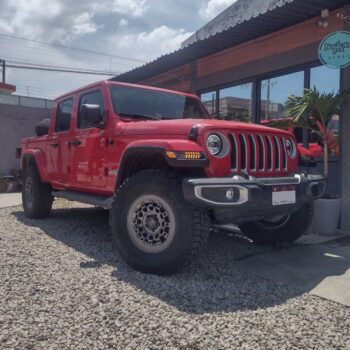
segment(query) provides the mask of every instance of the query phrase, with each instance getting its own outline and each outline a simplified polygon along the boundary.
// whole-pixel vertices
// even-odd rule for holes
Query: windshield
[[[149,90],[135,87],[117,86],[111,86],[110,90],[111,94],[114,111],[122,117],[133,118],[140,118],[161,120],[162,119],[185,119],[189,118],[198,119],[208,119],[209,115],[202,103],[198,100],[190,97],[159,91]]]

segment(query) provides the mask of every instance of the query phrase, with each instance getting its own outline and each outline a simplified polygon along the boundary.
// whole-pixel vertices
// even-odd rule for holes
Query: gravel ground
[[[182,273],[169,277],[161,277],[141,274],[130,269],[113,249],[109,233],[107,212],[97,209],[59,201],[49,220],[27,220],[19,207],[0,210],[0,349],[214,349],[350,349],[350,308],[294,290],[236,269],[235,260],[262,253],[267,249],[257,248],[242,238],[221,234],[212,234],[206,253]]]

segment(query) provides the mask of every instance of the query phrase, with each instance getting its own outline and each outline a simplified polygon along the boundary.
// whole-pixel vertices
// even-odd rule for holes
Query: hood
[[[155,121],[151,120],[143,121],[134,121],[125,123],[123,134],[128,135],[188,135],[192,127],[196,126],[198,127],[199,135],[201,135],[208,131],[230,130],[234,131],[234,130],[271,133],[282,133],[280,134],[292,135],[287,131],[254,124],[232,121],[227,121],[211,119],[179,119],[177,120],[163,120]]]

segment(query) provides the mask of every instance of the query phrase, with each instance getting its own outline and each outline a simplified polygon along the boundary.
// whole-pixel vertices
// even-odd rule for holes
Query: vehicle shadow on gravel
[[[249,241],[237,236],[219,233],[212,233],[207,247],[203,255],[180,273],[166,277],[143,274],[135,271],[126,265],[113,246],[108,224],[108,212],[100,209],[92,208],[70,208],[66,209],[54,209],[49,219],[31,220],[25,217],[23,211],[13,211],[12,216],[24,225],[39,228],[43,233],[83,254],[88,258],[79,265],[83,269],[97,269],[104,265],[113,266],[112,276],[117,280],[127,283],[148,294],[158,298],[163,302],[183,312],[198,314],[239,311],[244,310],[256,310],[281,304],[304,292],[300,290],[296,290],[240,270],[235,267],[237,260],[267,252],[270,248],[258,248],[252,245]]]

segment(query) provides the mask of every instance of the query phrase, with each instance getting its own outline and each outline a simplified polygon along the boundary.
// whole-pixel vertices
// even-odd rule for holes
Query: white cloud
[[[60,14],[62,7],[59,0],[34,0],[30,1],[26,0],[16,0],[8,3],[8,12],[3,15],[0,26],[8,32],[10,33],[21,32],[22,35],[33,37],[38,36],[41,32],[41,28],[39,24],[42,21],[48,21]]]
[[[182,42],[194,33],[183,30],[185,29],[175,30],[163,25],[163,26],[158,27],[149,32],[144,32],[137,34],[132,34],[126,35],[115,44],[121,48],[129,50],[133,48],[139,52],[138,58],[147,60],[154,59],[160,55],[171,52],[180,48]]]
[[[113,11],[117,13],[131,15],[129,16],[135,17],[139,17],[143,15],[145,11],[146,7],[146,0],[113,0]]]
[[[122,18],[119,22],[119,26],[120,28],[124,28],[128,27],[130,23],[129,22],[129,21],[123,18],[123,20]]]
[[[63,0],[0,0],[0,33],[2,33],[81,48],[85,48],[104,53],[147,61],[153,60],[161,55],[179,49],[181,42],[208,21],[200,15],[200,10],[213,14],[213,0],[88,0],[81,1]],[[143,63],[131,60],[86,53],[7,37],[0,37],[0,54],[9,61],[16,61],[92,69],[117,73],[129,70]],[[63,92],[104,77],[99,76],[50,72],[30,70],[24,70],[9,68],[7,76],[9,82],[22,84],[22,91],[19,84],[19,93],[27,93],[23,86],[29,85],[30,95],[52,97],[52,90]],[[31,89],[32,85],[38,89]]]
[[[212,19],[213,18],[223,11],[235,2],[238,0],[210,0],[206,2],[206,3],[200,10],[200,15],[203,19],[208,20]]]
[[[84,12],[76,17],[75,22],[73,25],[72,29],[74,34],[80,35],[92,33],[96,32],[99,28],[92,20],[92,15],[86,12]]]

